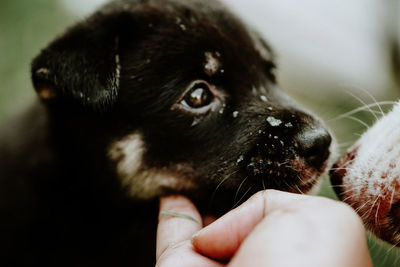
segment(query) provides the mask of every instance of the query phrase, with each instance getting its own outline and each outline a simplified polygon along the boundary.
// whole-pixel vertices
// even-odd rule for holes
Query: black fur
[[[330,137],[317,120],[302,111],[275,85],[274,66],[270,49],[256,33],[250,30],[217,1],[183,0],[123,0],[110,3],[84,21],[71,28],[42,51],[32,64],[32,76],[34,85],[39,94],[45,89],[51,92],[24,114],[5,124],[0,133],[0,194],[2,250],[0,260],[7,266],[154,266],[154,238],[157,219],[157,195],[147,199],[139,199],[129,194],[129,189],[122,186],[116,170],[118,162],[111,160],[109,154],[110,144],[134,132],[141,133],[145,147],[140,170],[169,171],[195,183],[197,187],[188,189],[162,188],[160,195],[179,192],[189,196],[197,203],[202,211],[220,214],[262,188],[274,188],[296,192],[309,190],[315,181],[309,178],[324,172],[329,154]],[[205,80],[223,97],[219,109],[200,115],[173,108],[191,82],[197,80]],[[211,76],[203,71],[206,51],[217,52],[223,70]],[[272,59],[265,58],[255,47],[256,42]]]

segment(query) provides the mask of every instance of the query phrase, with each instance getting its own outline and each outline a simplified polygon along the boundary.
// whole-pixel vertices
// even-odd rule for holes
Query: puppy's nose
[[[299,133],[295,136],[295,140],[298,146],[298,150],[300,155],[305,159],[309,166],[313,167],[317,169],[321,169],[329,156],[330,152],[329,148],[332,141],[331,135],[321,126],[313,126],[305,129]]]

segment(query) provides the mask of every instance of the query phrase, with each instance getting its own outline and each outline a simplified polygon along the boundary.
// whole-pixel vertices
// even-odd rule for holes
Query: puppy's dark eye
[[[221,109],[223,105],[222,103],[225,99],[225,95],[223,91],[211,85],[207,82],[203,80],[197,80],[190,83],[186,88],[184,92],[171,108],[173,110],[178,109],[189,113],[196,116],[208,114],[210,112],[214,112]]]
[[[214,97],[210,90],[209,85],[204,82],[194,82],[196,83],[192,84],[187,92],[181,102],[181,104],[191,108],[197,109],[206,106],[210,104]]]

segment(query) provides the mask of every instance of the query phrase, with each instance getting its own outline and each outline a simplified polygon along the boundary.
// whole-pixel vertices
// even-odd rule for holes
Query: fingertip
[[[197,232],[193,235],[192,236],[190,241],[192,246],[196,249],[198,245],[198,236],[201,235],[202,230],[201,230]]]
[[[263,218],[263,199],[258,195],[257,197],[253,197],[245,203],[237,208],[229,212],[214,222],[193,235],[191,240],[193,246],[199,253],[218,260],[226,260],[231,258],[240,246],[243,241],[252,230]]]

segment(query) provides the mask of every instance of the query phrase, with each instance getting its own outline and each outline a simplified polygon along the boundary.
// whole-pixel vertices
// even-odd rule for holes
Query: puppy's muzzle
[[[311,119],[311,117],[301,113],[300,115],[284,116],[269,121],[263,130],[258,130],[257,135],[257,141],[254,148],[250,152],[247,159],[246,171],[249,177],[254,177],[259,180],[263,180],[263,185],[280,188],[282,185],[291,188],[297,186],[302,190],[307,191],[318,176],[325,171],[330,153],[330,148],[332,141],[332,137],[324,127],[317,121]]]

